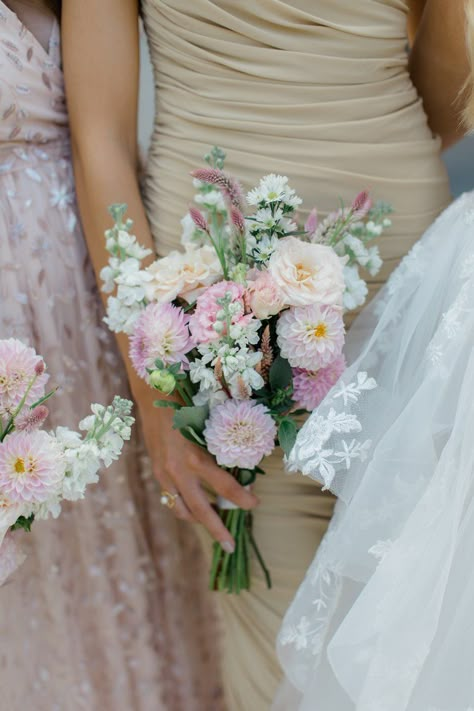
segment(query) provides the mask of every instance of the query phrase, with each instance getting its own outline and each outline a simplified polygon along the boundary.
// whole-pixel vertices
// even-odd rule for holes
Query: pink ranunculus
[[[346,365],[344,356],[340,355],[329,365],[314,372],[298,368],[294,369],[293,376],[293,384],[294,390],[293,397],[299,406],[311,412],[320,404],[345,371]]]
[[[147,369],[155,369],[155,360],[160,359],[165,366],[177,363],[187,364],[187,354],[192,348],[192,343],[188,327],[188,318],[182,309],[171,304],[163,303],[152,303],[145,308],[137,319],[130,341],[130,358],[138,374],[145,380],[148,376]]]
[[[45,371],[44,362],[41,356],[37,355],[34,349],[25,345],[21,341],[12,338],[10,339],[0,340],[0,416],[12,413],[20,403],[33,379],[36,378],[29,392],[25,403],[28,407],[45,395],[45,386],[49,377]]]
[[[340,309],[326,306],[310,305],[310,306],[291,308],[283,313],[280,317],[277,324],[277,341],[283,357],[287,359],[292,367],[313,371],[326,367],[341,355],[344,344],[344,323]]]
[[[278,313],[284,308],[285,304],[282,293],[270,273],[266,270],[262,271],[257,271],[255,278],[249,281],[246,294],[248,303],[251,310],[258,319],[268,319],[269,317]]]
[[[269,262],[268,268],[271,275],[282,293],[287,305],[294,306],[304,306],[317,303],[323,305],[342,306],[345,287],[343,268],[343,264],[332,248],[324,245],[308,243],[294,237],[287,237],[279,241],[278,245]]]
[[[0,492],[9,501],[19,503],[42,503],[58,494],[65,474],[66,464],[63,452],[55,438],[43,431],[15,432],[8,436],[0,445]]]
[[[265,406],[255,403],[250,400],[229,400],[213,408],[205,426],[204,434],[209,452],[215,456],[219,465],[229,467],[237,467],[245,469],[252,469],[258,465],[262,459],[273,451],[277,431],[276,424]]]
[[[195,344],[200,344],[207,343],[220,337],[225,334],[225,323],[222,322],[224,330],[219,333],[215,327],[218,313],[222,310],[222,305],[217,302],[224,298],[226,294],[230,294],[231,302],[237,304],[241,307],[232,318],[231,325],[240,325],[244,328],[252,319],[254,314],[245,314],[244,295],[244,287],[234,282],[226,281],[221,281],[211,286],[202,293],[197,300],[195,312],[190,316],[189,323],[190,330]]]

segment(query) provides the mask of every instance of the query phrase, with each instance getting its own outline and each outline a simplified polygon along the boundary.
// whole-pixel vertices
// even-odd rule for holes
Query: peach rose
[[[249,306],[255,316],[259,319],[266,319],[278,313],[284,308],[285,304],[282,294],[276,283],[269,272],[265,271],[256,272],[255,278],[249,282],[246,294]]]
[[[176,251],[171,252],[168,256],[158,260],[149,267],[147,271],[154,279],[146,285],[146,295],[149,300],[161,302],[172,302],[178,295],[189,303],[194,301],[204,289],[222,278],[222,269],[214,249],[208,245],[197,247],[191,244],[186,244],[184,253]]]
[[[342,306],[345,285],[343,271],[343,262],[329,246],[304,242],[294,237],[287,237],[280,241],[269,262],[268,270],[281,293],[286,304],[292,306],[303,306],[313,304],[318,304],[336,306]]]

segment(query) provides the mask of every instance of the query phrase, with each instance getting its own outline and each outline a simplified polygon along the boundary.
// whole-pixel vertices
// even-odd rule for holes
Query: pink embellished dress
[[[150,475],[137,438],[119,464],[107,471],[85,500],[66,510],[58,521],[38,522],[31,534],[24,534],[28,560],[0,591],[0,708],[4,711],[184,711],[218,711],[221,705],[213,647],[215,633],[203,576],[206,572],[192,531],[184,528],[160,505],[158,487]],[[61,387],[52,407],[51,424],[62,423],[74,426],[88,411],[90,402],[107,403],[115,393],[124,393],[125,374],[113,343],[102,325],[100,302],[77,216],[59,51],[58,25],[54,24],[49,53],[6,4],[0,1],[0,338],[17,337],[35,346],[47,361],[52,381]]]

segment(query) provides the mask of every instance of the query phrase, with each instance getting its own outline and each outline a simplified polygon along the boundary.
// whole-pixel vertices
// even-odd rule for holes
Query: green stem
[[[271,577],[270,573],[264,561],[255,539],[250,525],[248,531],[250,542],[257,558],[264,574],[266,582],[268,589],[272,589],[272,584]]]
[[[178,381],[176,384],[176,389],[187,406],[193,406],[193,402],[191,397],[188,394],[183,386],[182,387]]]

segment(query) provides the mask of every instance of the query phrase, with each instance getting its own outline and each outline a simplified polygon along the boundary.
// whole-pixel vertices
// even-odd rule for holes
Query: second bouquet
[[[131,361],[140,376],[164,395],[179,393],[181,400],[157,399],[156,406],[175,408],[174,425],[188,440],[205,449],[244,486],[251,486],[263,472],[262,461],[279,445],[287,455],[295,444],[299,416],[315,409],[344,371],[344,311],[363,305],[368,289],[358,270],[362,267],[374,276],[382,265],[377,246],[370,244],[389,224],[390,208],[384,204],[372,205],[367,192],[360,193],[349,208],[343,206],[320,222],[314,209],[303,227],[298,226],[297,212],[302,202],[283,175],[267,175],[245,197],[239,182],[223,171],[225,155],[216,147],[206,158],[208,166],[193,172],[196,199],[183,221],[183,251],[175,251],[142,269],[142,260],[149,255],[131,234],[132,222],[125,219],[126,205],[112,206],[114,227],[106,233],[109,264],[103,271],[104,288],[110,295],[106,320],[112,331],[129,333]],[[269,587],[272,579],[252,530],[252,514],[218,498],[219,514],[236,541],[235,553],[230,554],[214,543],[210,588],[236,593],[251,587],[251,559],[261,564]],[[365,456],[356,441],[346,455],[349,459]]]

